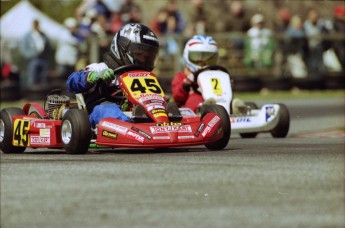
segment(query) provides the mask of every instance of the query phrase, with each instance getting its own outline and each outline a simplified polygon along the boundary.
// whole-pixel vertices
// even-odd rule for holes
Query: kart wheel
[[[12,117],[16,115],[25,115],[24,111],[22,109],[13,107],[14,108],[8,108],[1,110],[0,115],[0,149],[5,153],[22,153],[25,151],[26,147],[21,147],[13,146],[12,142],[13,136],[13,124]]]
[[[87,152],[90,143],[91,137],[91,126],[86,112],[82,110],[76,109],[70,109],[63,118],[61,128],[61,138],[65,149],[67,153],[72,154],[83,154]]]
[[[240,136],[243,138],[254,138],[259,134],[257,133],[240,133]],[[252,109],[257,109],[259,108],[257,104],[253,102],[245,102],[245,105],[250,107]]]
[[[276,127],[272,130],[271,131],[271,135],[275,138],[283,138],[287,136],[289,130],[290,122],[290,117],[289,112],[287,108],[284,104],[279,104],[280,108],[279,117],[279,121]]]
[[[224,133],[222,138],[217,141],[210,143],[205,144],[205,148],[212,150],[218,150],[222,149],[226,147],[229,141],[231,132],[231,125],[229,115],[225,108],[223,106],[219,105],[202,105],[201,108],[201,120],[208,113],[214,113],[218,115],[221,118],[222,122],[223,133]]]

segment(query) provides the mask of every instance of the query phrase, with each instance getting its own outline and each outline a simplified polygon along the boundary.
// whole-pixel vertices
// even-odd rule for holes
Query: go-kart
[[[194,90],[202,95],[205,102],[203,103],[214,103],[223,106],[227,111],[227,112],[230,117],[231,127],[231,132],[239,134],[243,138],[254,138],[259,133],[269,132],[274,138],[283,138],[287,136],[289,130],[290,120],[288,108],[283,104],[266,104],[259,108],[257,104],[253,102],[243,102],[236,98],[234,100],[233,97],[230,75],[227,69],[221,66],[209,66],[204,68],[203,68],[194,73],[194,82],[195,86]]]
[[[95,146],[118,148],[116,147],[139,148],[163,148],[187,146],[204,145],[210,150],[219,150],[225,148],[229,142],[231,131],[231,125],[229,117],[223,106],[217,105],[205,105],[201,107],[201,116],[182,115],[175,103],[166,101],[165,95],[154,73],[142,67],[135,65],[121,67],[115,70],[115,74],[120,76],[116,82],[123,92],[115,94],[113,101],[119,105],[124,113],[130,117],[130,121],[126,122],[113,118],[102,118],[96,128],[92,130],[82,94],[77,94],[76,101],[71,102],[71,98],[56,91],[48,94],[43,108],[39,103],[33,102],[27,103],[21,108],[13,107],[2,109],[0,113],[0,149],[5,153],[23,153],[27,147],[34,148],[64,148],[67,153],[74,154],[87,153],[91,141]],[[103,83],[100,79],[99,83]]]

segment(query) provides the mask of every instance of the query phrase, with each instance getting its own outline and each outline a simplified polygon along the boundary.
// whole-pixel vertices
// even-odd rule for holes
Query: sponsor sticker
[[[39,136],[40,135],[42,137],[50,137],[50,129],[40,129],[39,133],[40,132]]]
[[[197,137],[199,136],[203,129],[204,129],[205,125],[204,123],[201,123],[194,135]]]
[[[156,117],[165,116],[167,116],[167,114],[165,110],[163,109],[154,109],[152,111],[151,109],[151,113]]]
[[[128,131],[127,134],[127,136],[129,136],[142,143],[144,142],[144,137],[141,136],[136,133],[132,132],[133,131]]]
[[[132,77],[146,77],[151,74],[148,72],[132,72],[127,74],[129,75],[127,76]]]
[[[165,101],[163,97],[161,95],[157,94],[140,94],[140,97],[137,99],[141,102],[149,101],[150,100],[155,100],[159,101],[159,103],[163,102],[162,103]]]
[[[211,127],[209,126],[207,126],[202,133],[202,136],[205,137],[207,133],[209,133],[211,129]]]
[[[252,122],[251,119],[252,118],[246,117],[231,117],[230,119],[231,123],[243,123]]]
[[[187,136],[178,136],[178,139],[193,139],[194,137],[194,135],[191,135]]]
[[[33,136],[32,136],[30,138],[30,143],[33,144],[50,144],[50,137]]]
[[[208,124],[208,126],[212,127],[216,126],[214,125],[217,124],[220,120],[219,116],[215,116]]]
[[[35,121],[34,126],[34,127],[39,128],[46,128],[46,124],[44,123],[36,123]]]
[[[151,133],[155,134],[159,133],[176,132],[192,132],[192,129],[190,125],[185,125],[181,126],[152,126],[150,127]]]
[[[146,138],[150,140],[152,139],[152,136],[151,136],[145,132],[138,128],[133,126],[131,129],[132,130],[138,133]]]
[[[102,136],[113,139],[117,139],[118,135],[118,134],[104,130],[102,132]]]
[[[153,139],[162,140],[166,140],[171,138],[168,136],[154,136]]]
[[[266,116],[265,114],[266,118],[266,122],[270,121],[273,117],[275,114],[275,110],[273,106],[267,106],[266,109]]]
[[[102,126],[109,128],[116,131],[117,133],[126,134],[126,133],[128,130],[128,128],[112,123],[106,121],[102,123]]]

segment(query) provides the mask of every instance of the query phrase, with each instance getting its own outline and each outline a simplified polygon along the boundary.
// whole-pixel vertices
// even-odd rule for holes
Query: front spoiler
[[[221,118],[213,113],[208,113],[201,122],[200,117],[184,117],[181,122],[159,123],[130,123],[111,118],[106,118],[100,121],[97,128],[97,137],[95,144],[100,146],[117,147],[142,148],[151,148],[174,147],[202,145],[219,140],[223,137],[222,124]]]

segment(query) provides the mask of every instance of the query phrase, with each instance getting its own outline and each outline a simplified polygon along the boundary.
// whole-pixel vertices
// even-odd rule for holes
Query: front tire
[[[25,113],[22,109],[13,107],[12,108],[8,108],[1,110],[0,115],[0,149],[5,153],[23,153],[27,147],[23,147],[13,146],[12,142],[13,136],[13,124],[12,117],[18,115],[25,115]]]
[[[290,122],[290,117],[288,109],[284,104],[279,104],[280,108],[279,117],[279,122],[278,122],[276,127],[272,130],[271,131],[271,135],[275,138],[285,138],[287,135],[289,130]]]
[[[91,125],[89,121],[87,113],[85,111],[77,109],[70,109],[63,118],[61,128],[61,138],[65,149],[68,154],[85,154],[88,150],[91,138]]]
[[[200,110],[201,114],[201,119],[203,119],[206,114],[209,113],[214,113],[218,115],[221,119],[222,120],[223,136],[222,138],[214,142],[209,143],[205,144],[205,147],[210,150],[219,150],[224,149],[227,145],[230,139],[231,129],[231,125],[229,115],[225,108],[223,106],[219,105],[203,105]]]

